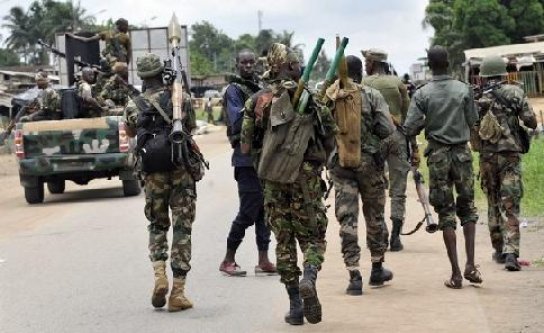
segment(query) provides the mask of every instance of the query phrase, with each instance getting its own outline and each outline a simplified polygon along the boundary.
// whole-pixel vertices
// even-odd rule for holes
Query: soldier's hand
[[[420,162],[421,160],[419,150],[414,150],[411,155],[410,160],[411,165],[412,165],[417,168],[419,168]]]

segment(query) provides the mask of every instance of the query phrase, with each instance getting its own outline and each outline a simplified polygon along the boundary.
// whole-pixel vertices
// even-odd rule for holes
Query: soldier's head
[[[283,44],[279,43],[273,43],[270,47],[267,53],[267,61],[270,73],[269,77],[272,79],[289,79],[297,81],[301,75],[301,68],[298,56],[294,51]]]
[[[128,67],[127,63],[123,62],[116,62],[112,69],[114,73],[118,75],[124,79],[128,79]]]
[[[410,81],[410,77],[408,73],[405,73],[403,76],[403,78],[404,82],[408,82]]]
[[[137,58],[136,63],[137,70],[137,74],[141,79],[145,81],[149,81],[157,79],[158,80],[162,80],[163,63],[158,55],[151,53],[147,53],[142,56]]]
[[[434,72],[445,73],[449,66],[448,55],[447,50],[443,46],[437,45],[433,45],[427,52],[427,56],[429,68]]]
[[[46,72],[42,71],[41,71],[35,74],[35,81],[39,89],[44,89],[48,86],[49,82],[48,75]]]
[[[243,49],[237,54],[236,59],[236,68],[240,76],[245,79],[249,79],[253,78],[255,69],[256,59],[255,53],[249,49]]]
[[[81,77],[82,75],[82,80],[84,80],[86,82],[91,84],[94,83],[95,79],[95,73],[93,69],[89,67],[84,67],[82,70]]]
[[[119,32],[124,32],[124,33],[128,32],[129,25],[127,20],[123,18],[120,18],[115,22],[116,28]]]
[[[502,79],[502,76],[507,75],[507,66],[502,57],[498,55],[492,55],[483,58],[482,63],[480,67],[480,76],[485,78],[488,80],[494,80],[498,79],[498,80]]]
[[[345,59],[346,60],[347,68],[347,73],[348,77],[352,79],[355,83],[361,83],[362,79],[362,63],[361,59],[356,56],[352,55],[348,55]]]
[[[389,66],[387,62],[388,56],[386,52],[380,49],[372,48],[373,49],[365,50],[361,51],[365,60],[365,70],[368,75],[371,75],[379,73],[387,73],[389,70]]]

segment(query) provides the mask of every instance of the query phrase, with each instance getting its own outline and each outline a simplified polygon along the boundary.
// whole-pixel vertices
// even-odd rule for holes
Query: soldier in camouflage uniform
[[[449,64],[446,49],[440,46],[433,46],[428,52],[428,61],[434,78],[427,84],[417,90],[412,99],[404,126],[407,135],[415,136],[424,128],[428,144],[425,153],[429,170],[430,186],[429,200],[439,217],[439,227],[443,232],[443,237],[452,269],[452,277],[444,282],[445,286],[456,289],[462,288],[463,277],[473,283],[482,283],[481,275],[474,262],[474,250],[475,228],[478,217],[474,202],[474,178],[472,166],[472,156],[467,143],[470,137],[470,128],[476,122],[478,117],[475,107],[472,90],[467,84],[453,79],[447,74]],[[463,276],[458,263],[456,244],[456,215],[460,219],[464,234],[467,259]],[[454,187],[458,197],[454,198]]]
[[[171,224],[173,228],[173,237],[170,255],[173,274],[173,286],[168,301],[168,311],[175,311],[185,310],[193,306],[190,300],[185,296],[184,291],[187,274],[190,270],[191,248],[191,236],[192,224],[195,218],[196,192],[195,181],[189,172],[182,167],[172,167],[170,171],[158,172],[148,172],[144,169],[146,203],[145,208],[145,215],[150,223],[148,227],[150,257],[155,273],[155,284],[152,296],[152,306],[159,308],[165,305],[169,287],[165,269],[168,256],[168,247],[167,234]],[[129,101],[125,109],[125,114],[128,128],[138,129],[138,145],[145,145],[145,141],[155,136],[154,133],[169,133],[172,127],[171,122],[173,110],[170,90],[163,86],[162,75],[163,66],[159,57],[154,54],[146,54],[137,59],[137,73],[146,85],[147,89],[141,96]],[[184,128],[189,132],[196,127],[194,113],[188,95],[185,95],[184,105]],[[169,218],[169,206],[172,213],[172,223]],[[154,129],[153,135],[149,133],[150,125]],[[140,154],[149,153],[144,150],[140,149]]]
[[[326,150],[322,147],[332,145],[331,141],[336,130],[336,125],[328,108],[321,106],[307,90],[308,100],[303,113],[313,115],[312,124],[317,123],[317,113],[320,113],[324,130],[319,134],[313,124],[312,127],[313,137],[307,144],[303,159],[298,168],[298,175],[292,184],[264,180],[264,199],[266,220],[276,238],[277,244],[276,249],[277,269],[281,277],[281,282],[285,284],[290,300],[290,309],[285,318],[286,322],[293,325],[303,324],[303,314],[310,323],[321,322],[321,306],[317,297],[316,284],[317,274],[324,259],[326,244],[325,238],[327,223],[327,219],[323,202],[324,184],[320,176],[326,159]],[[276,104],[283,97],[292,95],[296,89],[298,79],[301,75],[298,57],[293,51],[282,44],[275,43],[270,47],[267,57],[269,67],[269,88],[261,91],[254,95],[247,101],[241,135],[242,153],[258,153],[267,138],[267,127],[271,126],[271,110],[278,110]],[[303,253],[304,259],[304,268],[303,277],[299,284],[300,269],[297,265],[297,241]],[[280,112],[292,110],[289,96]],[[261,165],[257,165],[258,172]]]
[[[91,37],[85,37],[69,34],[73,38],[85,42],[100,40],[102,40],[107,44],[102,53],[103,58],[112,66],[117,62],[130,63],[131,49],[131,42],[128,33],[129,24],[127,20],[123,18],[119,18],[115,23],[116,27],[114,31],[103,31]]]
[[[536,117],[528,102],[525,94],[522,88],[511,84],[500,84],[501,77],[507,74],[506,65],[500,56],[490,56],[483,59],[480,75],[487,79],[487,87],[483,88],[484,93],[479,102],[480,108],[480,120],[479,133],[481,138],[480,151],[480,165],[481,187],[486,195],[488,203],[488,223],[492,245],[495,250],[492,258],[499,263],[504,263],[507,270],[512,271],[519,271],[521,267],[518,262],[520,239],[519,221],[520,203],[523,193],[521,167],[520,163],[522,148],[519,135],[519,120],[523,121],[524,125],[534,129],[537,125]]]
[[[126,63],[118,62],[113,66],[114,75],[109,79],[100,92],[99,99],[104,102],[109,100],[116,106],[122,106],[124,107],[127,103],[130,92],[126,82],[128,81],[128,67]]]
[[[93,97],[92,90],[92,86],[94,79],[95,73],[91,68],[87,67],[82,69],[81,80],[78,85],[78,97],[80,98],[82,115],[84,117],[100,117],[103,112],[102,106],[97,99]]]
[[[39,102],[39,110],[27,116],[21,117],[20,121],[23,122],[32,121],[53,120],[57,120],[62,118],[62,113],[60,109],[60,96],[53,88],[49,86],[49,81],[48,76],[46,72],[40,72],[35,75],[35,80],[38,88],[44,90],[38,102]]]
[[[387,54],[383,51],[378,49],[371,49],[362,52],[365,58],[365,69],[368,75],[362,80],[363,84],[379,91],[388,105],[390,114],[397,129],[393,134],[383,141],[381,149],[388,166],[389,182],[389,196],[391,200],[390,218],[392,222],[391,237],[389,242],[391,251],[401,251],[403,246],[400,240],[400,234],[405,219],[407,176],[410,169],[408,146],[408,141],[405,135],[398,130],[405,120],[410,100],[405,84],[396,76],[388,74]],[[419,166],[419,156],[417,144],[414,137],[410,142],[411,153],[410,157],[414,165]],[[385,226],[386,241],[388,232]]]
[[[347,56],[346,60],[348,69],[348,75],[353,81],[362,97],[361,120],[361,161],[359,166],[354,168],[340,167],[338,154],[334,155],[329,166],[335,189],[335,213],[340,225],[340,235],[342,242],[342,251],[346,267],[350,275],[350,281],[346,293],[350,295],[362,295],[362,277],[359,269],[360,253],[361,249],[358,244],[358,237],[359,193],[361,197],[364,217],[366,222],[367,244],[371,254],[372,269],[369,284],[378,286],[393,278],[393,274],[382,266],[387,245],[387,240],[383,238],[384,230],[385,184],[384,163],[380,148],[381,142],[393,133],[394,128],[391,122],[387,104],[379,91],[367,86],[360,85],[362,76],[362,63],[360,59],[354,56]]]

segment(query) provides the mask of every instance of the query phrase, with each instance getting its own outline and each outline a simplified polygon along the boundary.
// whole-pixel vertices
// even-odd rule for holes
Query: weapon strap
[[[168,116],[164,110],[155,100],[151,99],[149,99],[149,101],[161,115],[168,124],[172,124],[172,119]]]

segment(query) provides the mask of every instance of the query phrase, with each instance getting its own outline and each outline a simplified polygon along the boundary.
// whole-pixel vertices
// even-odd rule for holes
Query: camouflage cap
[[[163,64],[159,56],[155,54],[151,53],[147,53],[142,56],[137,58],[136,63],[137,70],[137,74],[140,78],[144,79],[153,77],[159,74],[163,71]]]
[[[270,71],[274,73],[278,73],[281,65],[291,62],[299,62],[298,55],[291,49],[285,45],[280,43],[273,43],[268,50],[267,56],[266,58]]]
[[[361,51],[365,59],[378,62],[387,62],[388,56],[388,55],[385,51],[380,49],[373,48],[368,50],[363,50]]]
[[[49,81],[48,78],[48,74],[45,72],[42,71],[35,74],[35,81]]]

